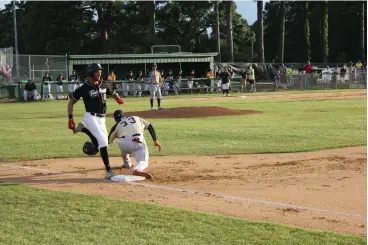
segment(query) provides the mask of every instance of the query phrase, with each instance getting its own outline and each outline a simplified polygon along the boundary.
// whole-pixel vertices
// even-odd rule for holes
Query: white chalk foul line
[[[247,202],[252,203],[257,203],[274,206],[293,208],[299,210],[313,211],[314,212],[331,214],[362,219],[365,220],[367,219],[367,216],[360,215],[360,214],[337,211],[325,209],[319,209],[311,207],[292,205],[294,204],[289,204],[267,201],[254,199],[239,197],[228,196],[219,194],[198,191],[186,189],[169,187],[156,185],[146,184],[134,182],[126,182],[131,185],[135,185],[145,187],[171,191],[191,194],[196,195],[204,195],[211,196],[219,198],[234,200]],[[17,168],[35,170],[45,172],[60,174],[71,174],[73,173],[62,172],[36,168],[23,166],[10,165],[4,164],[0,164],[0,166],[4,166],[12,168]]]

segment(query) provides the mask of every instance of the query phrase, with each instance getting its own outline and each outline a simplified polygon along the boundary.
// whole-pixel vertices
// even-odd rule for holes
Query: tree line
[[[284,1],[274,1],[266,3],[264,9],[262,0],[257,2],[257,21],[251,25],[238,13],[236,3],[232,1],[154,1],[116,1],[102,2],[98,1],[62,2],[53,1],[43,2],[17,2],[17,21],[19,54],[44,55],[130,53],[149,53],[152,45],[180,45],[183,52],[220,52],[219,58],[223,62],[247,62],[251,61],[266,62],[305,62],[309,60],[316,62],[341,62],[360,59],[365,59],[366,41],[366,30],[365,26],[366,4],[360,1],[322,1],[318,2]],[[13,3],[7,5],[0,12],[0,47],[14,46],[13,16]],[[208,29],[213,30],[208,34]]]

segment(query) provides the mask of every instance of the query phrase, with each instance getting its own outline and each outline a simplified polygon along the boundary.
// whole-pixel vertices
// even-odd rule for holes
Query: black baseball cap
[[[157,67],[157,64],[156,63],[151,66],[153,67]]]

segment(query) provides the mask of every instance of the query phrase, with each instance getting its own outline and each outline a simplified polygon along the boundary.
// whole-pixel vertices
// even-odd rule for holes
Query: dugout
[[[183,76],[189,75],[190,70],[195,70],[197,77],[201,77],[204,72],[210,68],[214,70],[214,60],[218,53],[190,53],[178,52],[176,53],[158,53],[136,54],[109,54],[87,55],[68,55],[68,70],[69,76],[72,72],[72,70],[76,70],[80,77],[82,78],[86,76],[86,66],[91,63],[98,63],[102,65],[105,70],[104,77],[106,78],[110,71],[113,70],[118,80],[122,80],[127,76],[129,71],[133,71],[134,75],[137,75],[140,70],[144,73],[151,70],[152,64],[157,63],[159,72],[160,71],[164,70],[165,74],[170,68],[173,72],[174,76],[178,73],[179,69],[183,69]]]

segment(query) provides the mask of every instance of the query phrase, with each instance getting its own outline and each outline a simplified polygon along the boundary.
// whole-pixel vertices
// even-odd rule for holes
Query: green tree
[[[328,61],[328,56],[329,52],[328,45],[328,4],[327,0],[325,0],[322,4],[322,23],[321,27],[322,41],[322,49],[321,51],[322,55],[322,59],[324,63],[327,63]]]

